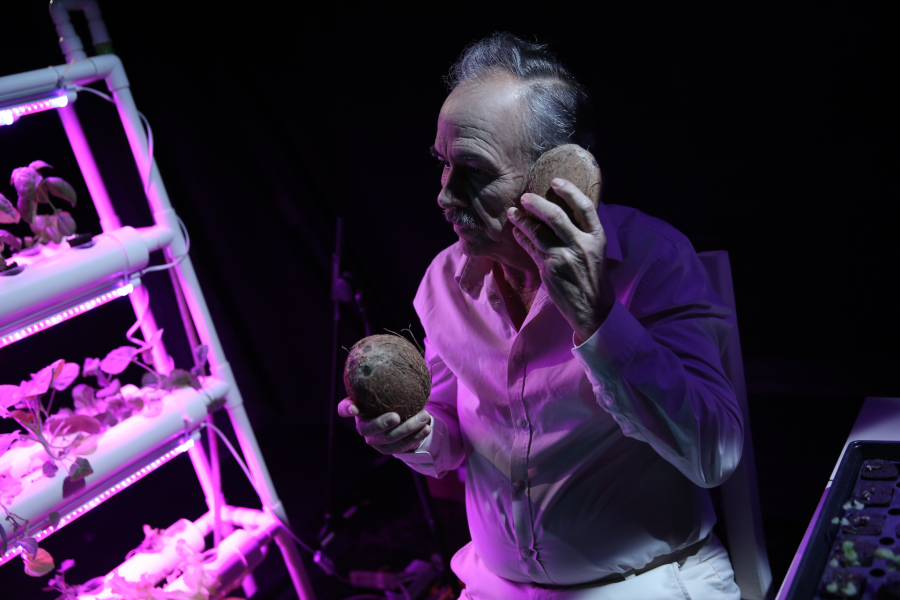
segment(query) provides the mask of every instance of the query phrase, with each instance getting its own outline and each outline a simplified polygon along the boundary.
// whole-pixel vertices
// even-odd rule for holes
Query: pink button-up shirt
[[[465,257],[457,243],[440,253],[430,265],[413,302],[426,332],[426,359],[433,372],[433,391],[427,409],[433,417],[433,432],[416,451],[397,456],[421,473],[437,477],[466,464],[466,509],[475,550],[492,572],[513,581],[572,586],[641,567],[653,560],[705,538],[716,520],[707,489],[723,482],[738,464],[742,446],[742,420],[733,390],[719,360],[734,322],[733,313],[713,290],[707,273],[687,238],[668,224],[627,207],[601,205],[598,214],[608,240],[606,254],[617,303],[593,337],[575,348],[572,329],[541,286],[521,330],[516,331],[493,276],[491,260]]]

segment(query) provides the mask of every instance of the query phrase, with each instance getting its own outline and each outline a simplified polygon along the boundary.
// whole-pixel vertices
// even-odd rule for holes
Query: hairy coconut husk
[[[403,422],[422,410],[430,397],[431,385],[431,375],[422,355],[416,347],[404,338],[397,335],[374,335],[361,340],[352,347],[346,360],[343,378],[348,396],[356,405],[362,417],[370,419],[389,412],[397,412]]]
[[[555,178],[565,179],[578,187],[593,202],[595,209],[599,206],[601,183],[601,175],[598,163],[590,152],[575,144],[567,144],[551,149],[540,156],[528,177],[526,192],[536,194],[560,206],[575,224],[572,210],[567,203],[554,192],[550,182]]]

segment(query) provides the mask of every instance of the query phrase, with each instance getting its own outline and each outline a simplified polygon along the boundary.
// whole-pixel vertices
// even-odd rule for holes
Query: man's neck
[[[535,264],[534,269],[520,269],[494,261],[493,266],[493,272],[495,280],[502,295],[508,312],[517,330],[520,330],[529,312],[541,283],[540,274]]]

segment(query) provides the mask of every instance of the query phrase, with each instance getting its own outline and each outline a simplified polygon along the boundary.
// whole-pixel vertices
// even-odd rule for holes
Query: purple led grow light
[[[36,113],[67,106],[69,102],[75,99],[75,91],[59,90],[54,90],[51,95],[36,99],[30,99],[30,101],[24,101],[13,105],[0,108],[0,126],[10,125],[16,121],[22,116]]]
[[[78,315],[109,302],[117,298],[130,294],[134,289],[134,284],[130,282],[122,286],[67,309],[3,336],[0,340],[0,348],[4,347],[50,327],[70,319]]]
[[[61,528],[144,477],[148,474],[194,446],[194,439],[188,439],[187,441],[179,445],[117,483],[110,486],[82,505],[62,515],[58,523],[55,527],[51,525],[41,530],[34,535],[35,540],[40,541]],[[14,542],[9,545],[13,546],[4,554],[0,556],[0,565],[4,564],[22,552],[22,547]]]

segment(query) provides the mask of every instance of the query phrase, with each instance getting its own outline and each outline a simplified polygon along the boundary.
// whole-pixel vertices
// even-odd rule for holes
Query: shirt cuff
[[[641,339],[647,333],[645,329],[637,320],[620,302],[616,301],[604,322],[590,338],[572,349],[572,353],[585,370],[587,376],[593,385],[603,385],[606,381],[617,378],[636,352]]]
[[[572,353],[582,366],[591,384],[598,402],[616,421],[625,435],[647,441],[623,409],[627,409],[628,399],[616,393],[622,378],[622,372],[637,352],[642,336],[648,335],[645,329],[623,305],[617,301],[607,318],[593,336],[580,345],[572,349]],[[618,405],[623,400],[626,406]]]
[[[425,453],[430,453],[430,449],[432,441],[434,435],[435,421],[434,417],[429,413],[430,418],[429,425],[431,429],[429,435],[424,438],[420,444],[415,450],[407,451],[407,453],[414,453],[418,454]]]
[[[432,414],[430,422],[431,431],[427,437],[421,443],[417,449],[393,455],[415,470],[425,475],[437,477],[437,472],[434,458],[430,452],[432,443],[435,433],[435,426],[436,422]]]

